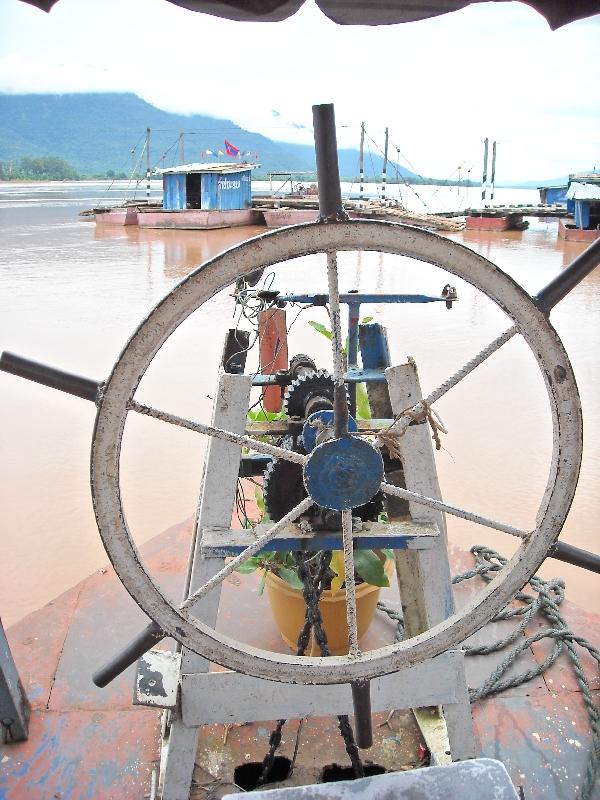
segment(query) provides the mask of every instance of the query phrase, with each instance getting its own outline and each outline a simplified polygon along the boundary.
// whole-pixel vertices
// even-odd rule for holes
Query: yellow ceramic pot
[[[268,571],[265,586],[267,595],[275,621],[286,644],[295,652],[297,648],[297,638],[304,624],[306,606],[301,591],[292,587],[273,573]],[[323,590],[319,605],[331,655],[341,655],[348,653],[348,631],[346,619],[346,592],[342,588],[334,596],[330,590]],[[373,619],[381,588],[364,582],[356,586],[357,624],[359,639],[364,635]],[[312,636],[305,654],[312,656],[320,655],[320,650]],[[387,559],[385,566],[385,571],[389,578],[393,570],[393,561]]]

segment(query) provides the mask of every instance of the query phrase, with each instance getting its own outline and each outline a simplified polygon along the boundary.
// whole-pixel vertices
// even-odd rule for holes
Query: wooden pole
[[[273,374],[280,370],[285,370],[288,366],[288,354],[286,316],[285,310],[272,308],[259,313],[258,317],[259,331],[259,353],[261,374]],[[281,412],[284,388],[279,386],[271,386],[263,388],[263,405],[266,412]]]
[[[496,157],[496,149],[497,143],[495,139],[492,148],[492,154],[491,177],[491,194],[490,199],[492,202],[494,198],[495,186],[495,179]]]
[[[359,156],[359,207],[362,207],[363,203],[364,181],[364,147],[365,127],[364,122],[361,125],[361,132]]]
[[[180,162],[182,165],[185,164],[185,152],[184,135],[184,131],[181,131],[179,137],[180,158]]]
[[[388,152],[389,130],[386,126],[385,133],[384,156],[382,175],[382,200],[385,205],[386,199],[386,178],[388,159]]]
[[[489,141],[487,137],[484,141],[484,160],[483,167],[482,188],[482,192],[481,199],[482,205],[484,205],[486,196],[487,173],[488,155],[488,151]]]
[[[145,147],[146,151],[146,198],[148,202],[150,198],[150,138],[151,132],[149,126],[146,131],[146,143]]]

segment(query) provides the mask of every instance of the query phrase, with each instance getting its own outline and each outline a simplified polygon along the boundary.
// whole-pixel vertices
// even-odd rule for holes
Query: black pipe
[[[550,313],[551,309],[585,278],[596,266],[600,265],[600,239],[597,239],[571,262],[569,266],[559,275],[555,278],[534,297],[534,301],[546,314]]]
[[[94,402],[98,399],[101,385],[99,382],[54,368],[5,351],[0,356],[0,370],[13,374],[18,376],[79,397]]]
[[[548,551],[548,556],[564,562],[572,564],[596,573],[600,574],[600,556],[569,544],[562,542],[558,542]]]
[[[370,681],[366,680],[359,680],[351,684],[354,711],[355,729],[355,737],[357,746],[362,749],[368,749],[372,747],[373,743],[370,688]]]
[[[94,673],[92,679],[95,685],[101,688],[106,686],[140,658],[157,643],[167,636],[156,623],[152,622],[147,625],[126,647],[106,664]]]
[[[342,203],[335,124],[334,109],[333,104],[313,105],[313,121],[316,158],[320,221],[340,221],[348,218],[343,208]]]

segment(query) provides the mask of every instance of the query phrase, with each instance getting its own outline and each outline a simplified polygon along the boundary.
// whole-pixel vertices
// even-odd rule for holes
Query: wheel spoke
[[[442,397],[489,357],[498,350],[519,331],[514,325],[494,340],[484,349],[426,397],[414,406],[399,415],[398,419],[390,426],[386,432],[401,435],[408,427],[414,419],[426,414],[427,408]]]
[[[448,513],[452,515],[527,540],[531,533],[505,524],[472,512],[467,511],[432,498],[383,482],[380,487],[385,493],[441,511]]]
[[[280,520],[241,553],[230,561],[208,581],[191,595],[179,606],[180,610],[187,610],[196,602],[218,585],[242,563],[256,554],[270,541],[289,524],[312,506],[314,502],[311,498],[307,497]]]
[[[353,539],[352,530],[352,509],[347,509],[342,511],[342,522],[343,544],[345,577],[346,595],[346,609],[348,633],[349,651],[349,655],[355,657],[360,654],[358,642],[357,616],[356,601],[356,590],[354,572]]]
[[[344,382],[345,368],[342,340],[341,319],[337,264],[337,253],[333,251],[327,251],[327,269],[330,316],[332,335],[333,378],[334,382],[334,433],[337,438],[348,434],[348,411],[346,387]]]
[[[171,414],[139,403],[135,401],[130,401],[128,409],[170,424],[247,447],[258,452],[264,453],[272,456],[303,465],[307,459],[305,455],[260,441],[249,436],[238,434]]]

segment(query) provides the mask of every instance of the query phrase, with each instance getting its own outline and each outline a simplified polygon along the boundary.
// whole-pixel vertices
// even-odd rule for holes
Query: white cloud
[[[61,0],[48,16],[16,0],[0,0],[3,25],[0,35],[0,92],[132,91],[165,110],[223,116],[274,139],[310,142],[311,106],[317,102],[335,102],[340,146],[357,146],[361,121],[365,121],[369,135],[381,146],[385,125],[389,126],[395,155],[397,145],[419,173],[446,177],[461,164],[479,174],[484,136],[498,140],[498,180],[517,180],[557,176],[600,163],[600,58],[598,18],[577,22],[552,33],[543,18],[526,5],[516,3],[484,4],[422,22],[388,27],[336,26],[308,2],[293,18],[277,24],[237,23],[187,11],[160,0]]]

